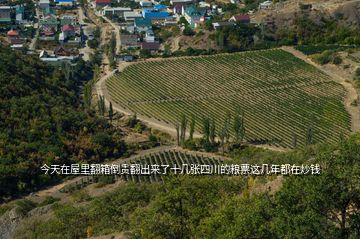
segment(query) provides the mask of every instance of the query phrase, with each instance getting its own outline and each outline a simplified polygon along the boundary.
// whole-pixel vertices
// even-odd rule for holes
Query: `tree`
[[[185,115],[183,114],[182,113],[180,124],[180,144],[183,144],[185,142],[185,138],[187,125],[187,120]]]
[[[195,119],[195,117],[192,113],[190,123],[189,138],[191,140],[193,140],[193,136],[195,129],[195,122],[196,124]]]
[[[103,116],[104,116],[106,109],[105,105],[105,101],[104,96],[99,96],[98,105],[99,114]]]
[[[212,117],[210,125],[210,130],[209,134],[210,142],[213,146],[215,144],[216,132],[216,126],[214,117]]]
[[[208,117],[203,117],[203,126],[202,131],[203,135],[203,139],[205,142],[209,142],[210,140],[209,141],[210,133],[210,121]]]
[[[237,107],[234,118],[234,124],[233,126],[235,138],[235,142],[238,143],[239,141],[243,141],[243,140],[245,136],[245,132],[244,117],[244,113],[241,113],[241,111],[239,107]]]
[[[313,144],[313,130],[311,126],[309,127],[308,128],[306,132],[306,145],[310,145]]]
[[[180,146],[180,127],[178,122],[176,122],[175,125],[176,133],[176,137],[177,145]]]
[[[183,35],[188,36],[193,36],[195,33],[191,27],[187,26],[186,25],[183,31]]]
[[[112,102],[110,102],[109,105],[109,114],[108,112],[109,116],[110,122],[112,122],[113,116],[113,109]]]
[[[224,154],[225,139],[226,137],[226,129],[227,128],[223,127],[219,130],[218,135],[219,137],[222,150],[222,154]]]

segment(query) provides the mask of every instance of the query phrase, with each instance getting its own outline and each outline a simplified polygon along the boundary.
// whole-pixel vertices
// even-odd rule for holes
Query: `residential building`
[[[137,48],[138,46],[138,39],[137,35],[129,34],[121,34],[120,37],[121,46],[124,48],[129,49],[133,48]]]
[[[74,6],[76,5],[76,1],[74,0],[55,0],[56,5],[59,6]]]
[[[139,3],[141,7],[151,7],[153,5],[151,1],[149,1],[143,0],[145,1],[140,1]]]
[[[250,22],[250,17],[247,15],[236,15],[232,16],[229,20],[229,22],[233,22],[245,24],[249,24]]]
[[[12,45],[17,45],[22,44],[26,41],[24,39],[20,38],[20,36],[18,32],[19,31],[13,30],[11,30],[7,32],[7,34],[8,42]]]
[[[114,8],[109,6],[105,6],[102,11],[102,15],[105,16],[118,16],[123,18],[124,16],[124,12],[130,12],[133,10],[130,8],[118,7],[114,7]]]
[[[54,49],[54,54],[57,56],[78,56],[79,54],[79,50],[76,48],[66,48],[63,46],[59,46]]]
[[[189,4],[194,3],[194,0],[170,0],[171,5],[174,5],[178,3],[184,3]]]
[[[221,29],[225,27],[233,26],[235,23],[233,22],[213,22],[212,24],[214,29],[217,30]]]
[[[147,30],[145,34],[145,42],[149,42],[151,43],[155,42],[155,37],[154,32],[150,29],[151,30]]]
[[[56,17],[54,9],[50,7],[43,9],[43,14],[45,18],[47,16]]]
[[[100,8],[111,5],[111,0],[95,0],[95,6],[96,8]]]
[[[155,52],[159,50],[160,48],[160,43],[156,42],[151,43],[149,42],[142,42],[141,45],[141,49],[151,50],[149,51],[154,52]]]
[[[155,5],[151,8],[143,8],[142,11],[143,18],[148,18],[152,20],[165,20],[171,18],[170,14],[167,11],[167,6],[160,4],[156,4],[158,5]]]
[[[54,54],[50,54],[46,51],[44,50],[40,52],[39,56],[40,60],[41,60],[54,65],[59,65],[63,63],[61,62],[71,62],[78,58],[78,56],[57,56]]]
[[[117,60],[119,61],[132,62],[134,60],[134,56],[130,55],[119,55],[118,57],[117,55]]]
[[[206,9],[204,8],[198,8],[193,5],[187,7],[183,7],[183,11],[182,11],[185,18],[188,22],[190,25],[190,27],[195,28],[204,23],[205,21]]]
[[[42,18],[39,22],[39,25],[40,29],[45,28],[51,28],[56,32],[58,29],[58,25],[59,23],[57,19],[52,17],[47,17],[43,19]]]
[[[259,4],[259,9],[270,9],[272,6],[272,1],[268,0]]]
[[[48,0],[39,0],[39,7],[42,9],[49,8],[50,6],[50,1]]]
[[[137,12],[131,11],[133,12],[125,12],[123,13],[125,21],[133,21],[131,22],[135,21],[136,18],[142,18],[142,14],[141,14]]]
[[[15,16],[16,23],[18,23],[19,24],[24,22],[24,17],[25,7],[21,5],[18,5],[15,7],[16,11],[15,9],[16,13],[16,18]]]
[[[152,23],[150,19],[148,18],[136,18],[134,24],[135,28],[137,32],[146,32],[147,30],[152,29]]]
[[[11,7],[9,6],[0,6],[0,24],[6,24],[11,23]]]

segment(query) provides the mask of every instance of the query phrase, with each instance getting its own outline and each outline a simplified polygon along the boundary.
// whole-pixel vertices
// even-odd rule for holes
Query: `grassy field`
[[[314,142],[335,142],[342,133],[347,134],[350,129],[350,120],[343,104],[345,92],[341,85],[334,82],[325,74],[287,52],[278,49],[271,50],[186,58],[180,58],[143,62],[131,65],[122,72],[107,80],[106,84],[112,100],[125,109],[171,124],[177,122],[181,114],[189,115],[194,114],[197,119],[197,129],[201,132],[201,119],[205,116],[214,117],[218,128],[223,124],[227,112],[233,113],[238,105],[245,114],[246,140],[253,143],[268,143],[291,148],[296,137],[299,146],[306,142],[306,133],[310,127],[313,131]]]

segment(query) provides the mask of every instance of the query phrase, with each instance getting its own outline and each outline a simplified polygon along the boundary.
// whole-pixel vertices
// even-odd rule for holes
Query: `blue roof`
[[[55,0],[55,3],[66,2],[75,2],[75,0]]]
[[[162,19],[167,18],[171,15],[167,12],[160,12],[155,10],[151,8],[146,8],[148,9],[143,9],[143,16],[144,18],[148,18],[152,20],[153,19]]]
[[[151,27],[152,25],[151,19],[147,18],[135,18],[135,25],[138,27]]]
[[[161,4],[157,4],[153,6],[153,9],[158,10],[166,9],[168,7],[165,5]]]

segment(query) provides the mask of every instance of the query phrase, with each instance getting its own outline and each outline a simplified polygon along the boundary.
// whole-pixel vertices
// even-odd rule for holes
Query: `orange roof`
[[[13,30],[9,30],[11,31],[8,31],[7,35],[10,36],[18,36],[19,35],[17,31]]]

